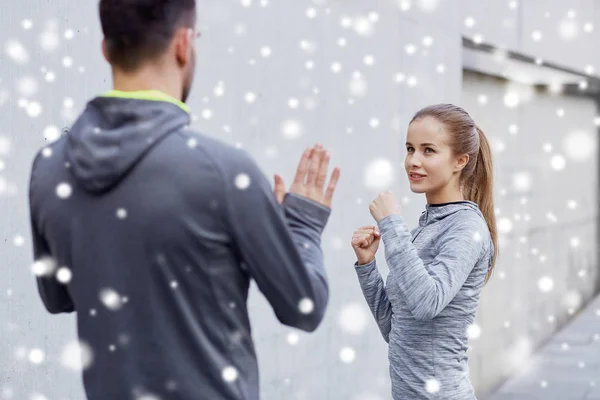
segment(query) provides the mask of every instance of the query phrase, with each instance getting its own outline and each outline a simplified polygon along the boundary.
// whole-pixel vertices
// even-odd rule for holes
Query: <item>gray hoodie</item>
[[[37,278],[39,293],[49,313],[76,312],[79,339],[91,349],[93,361],[83,374],[85,390],[89,400],[167,399],[172,400],[259,400],[259,376],[246,302],[251,278],[273,306],[274,314],[283,324],[313,332],[322,320],[328,300],[328,287],[319,240],[331,210],[305,198],[288,193],[282,206],[276,203],[270,184],[248,153],[188,129],[190,118],[185,105],[157,91],[124,93],[114,92],[92,99],[69,133],[37,155],[33,164],[29,194],[35,258],[52,257],[56,265],[71,269],[71,282],[58,281],[54,272]]]
[[[385,249],[385,255],[389,270],[385,285],[374,260],[367,265],[354,265],[363,293],[384,338],[389,344],[389,365],[394,400],[442,399],[447,400],[475,400],[474,391],[468,376],[467,354],[468,340],[467,329],[473,324],[485,276],[491,264],[493,246],[487,225],[477,205],[470,200],[436,205],[428,205],[420,218],[418,227],[409,232],[401,215],[393,215],[382,219],[378,224]]]

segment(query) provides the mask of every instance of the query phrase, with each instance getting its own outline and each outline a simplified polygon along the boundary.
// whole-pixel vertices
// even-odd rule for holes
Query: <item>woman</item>
[[[489,144],[485,136],[465,110],[449,103],[424,108],[416,114],[408,127],[405,166],[413,193],[425,193],[427,205],[419,220],[419,225],[411,231],[407,229],[398,204],[390,192],[382,194],[370,204],[370,211],[377,224],[360,228],[353,233],[352,245],[357,257],[355,268],[363,293],[384,338],[389,344],[389,357],[393,399],[431,399],[476,400],[468,375],[467,352],[467,329],[474,321],[482,287],[491,275],[497,254],[497,238],[492,191],[492,162]],[[385,256],[390,271],[385,285],[376,265],[375,255],[382,238],[385,244]]]

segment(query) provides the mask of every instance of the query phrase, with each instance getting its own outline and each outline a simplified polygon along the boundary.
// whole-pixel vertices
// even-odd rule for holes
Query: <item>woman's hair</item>
[[[461,184],[465,198],[476,203],[484,216],[489,229],[494,247],[494,252],[491,265],[485,279],[486,284],[492,275],[498,253],[498,238],[493,197],[493,170],[492,155],[489,143],[484,133],[475,123],[471,117],[463,108],[450,104],[436,104],[422,109],[416,113],[410,123],[427,117],[431,117],[443,125],[446,131],[451,137],[449,145],[455,155],[468,154],[469,160],[461,175]]]

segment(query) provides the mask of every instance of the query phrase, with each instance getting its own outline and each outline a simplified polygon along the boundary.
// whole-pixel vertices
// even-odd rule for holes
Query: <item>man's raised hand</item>
[[[330,153],[319,144],[311,148],[306,149],[303,154],[299,163],[293,183],[290,189],[290,192],[310,199],[331,209],[332,198],[338,181],[340,176],[340,167],[335,167],[330,177],[329,184],[325,187],[330,159]],[[284,181],[280,175],[276,174],[274,178],[275,183],[274,188],[274,193],[279,204],[282,203],[286,193]]]

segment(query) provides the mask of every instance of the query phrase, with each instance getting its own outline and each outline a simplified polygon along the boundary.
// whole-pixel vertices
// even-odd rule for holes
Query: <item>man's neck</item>
[[[182,93],[181,84],[178,85],[172,77],[177,75],[168,72],[160,73],[155,70],[143,69],[130,74],[126,74],[122,72],[113,70],[113,89],[126,92],[152,90],[158,90],[178,100],[182,99]]]

